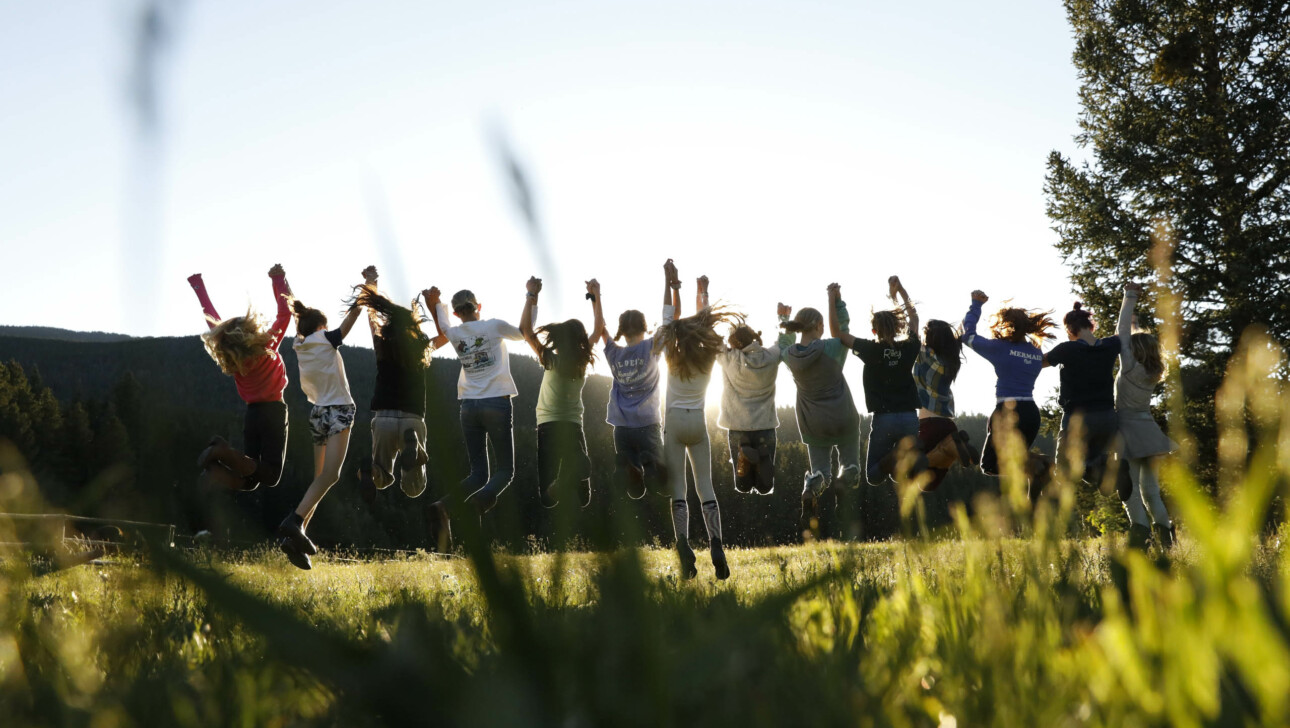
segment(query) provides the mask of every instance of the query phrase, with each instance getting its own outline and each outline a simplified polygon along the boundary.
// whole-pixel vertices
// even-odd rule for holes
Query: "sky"
[[[363,266],[377,264],[385,290],[404,303],[428,286],[475,291],[485,314],[518,323],[528,276],[545,278],[538,321],[590,316],[583,280],[600,280],[607,318],[632,307],[659,321],[663,260],[676,259],[690,307],[695,276],[709,275],[713,299],[734,305],[771,338],[776,302],[824,309],[827,284],[838,281],[861,334],[870,308],[884,306],[887,276],[900,275],[923,317],[959,321],[977,287],[996,300],[1066,312],[1074,299],[1043,205],[1046,156],[1055,149],[1077,157],[1078,82],[1069,58],[1074,44],[1059,1],[922,2],[393,2],[188,0],[174,4],[173,32],[157,57],[155,126],[144,126],[129,95],[138,2],[0,2],[0,243],[8,276],[0,292],[0,323],[166,336],[195,334],[205,325],[185,278],[200,271],[223,314],[273,307],[266,271],[281,262],[297,297],[334,315]],[[528,176],[553,266],[545,266],[516,208],[497,151],[501,138]],[[994,373],[970,353],[954,391],[962,412],[992,409]],[[862,365],[854,359],[846,370],[858,398]],[[1037,396],[1049,396],[1058,376],[1041,375]],[[791,404],[793,388],[786,375],[778,398]],[[370,345],[367,330],[355,328],[352,344]]]

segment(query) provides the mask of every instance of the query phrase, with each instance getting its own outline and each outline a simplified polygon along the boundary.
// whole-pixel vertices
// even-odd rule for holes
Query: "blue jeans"
[[[485,510],[490,509],[500,494],[511,483],[514,473],[513,409],[510,397],[501,397],[462,400],[460,404],[460,418],[470,465],[470,474],[462,483],[463,490]],[[495,456],[491,476],[487,444],[491,442]]]
[[[917,440],[919,427],[917,413],[907,412],[873,414],[866,456],[866,478],[870,485],[879,485],[889,478],[881,469],[880,465],[883,458],[897,448],[902,440],[907,437]]]

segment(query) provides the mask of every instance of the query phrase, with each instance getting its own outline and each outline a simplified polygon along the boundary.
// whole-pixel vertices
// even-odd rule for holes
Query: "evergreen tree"
[[[1078,165],[1055,151],[1050,155],[1046,183],[1049,214],[1060,237],[1057,248],[1071,267],[1074,287],[1105,322],[1113,319],[1124,281],[1150,279],[1153,230],[1162,225],[1172,245],[1167,250],[1176,288],[1183,300],[1181,351],[1190,424],[1213,449],[1213,395],[1224,367],[1243,331],[1259,323],[1283,343],[1290,342],[1290,113],[1290,3],[1261,0],[1065,0],[1077,44],[1073,59],[1081,80],[1078,145],[1089,151],[1090,160]]]

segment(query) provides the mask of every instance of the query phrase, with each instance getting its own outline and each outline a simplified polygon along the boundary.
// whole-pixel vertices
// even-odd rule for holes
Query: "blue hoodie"
[[[982,303],[974,299],[963,321],[963,333],[961,341],[982,356],[993,365],[997,377],[996,396],[998,402],[1009,400],[1032,400],[1034,384],[1043,366],[1043,351],[1029,342],[1015,343],[1004,340],[982,337],[976,333],[976,327],[982,312]]]

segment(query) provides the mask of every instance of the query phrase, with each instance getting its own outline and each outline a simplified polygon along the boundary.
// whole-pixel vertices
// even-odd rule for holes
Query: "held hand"
[[[1125,284],[1124,290],[1127,292],[1136,292],[1140,293],[1143,289],[1143,287],[1140,283],[1134,282],[1129,282]]]
[[[593,278],[593,279],[586,281],[587,293],[591,294],[598,297],[600,294],[600,285],[597,280]]]
[[[437,304],[441,301],[441,291],[435,285],[422,292],[428,303]]]
[[[979,302],[984,303],[989,300],[988,296],[981,290],[974,290],[971,295],[973,300]]]
[[[531,277],[526,283],[526,292],[535,296],[542,290],[542,279],[535,277]]]
[[[676,266],[671,258],[668,258],[664,265],[664,269],[665,275],[668,281],[673,287],[677,287],[679,283],[678,271]]]
[[[898,276],[894,275],[889,277],[888,281],[889,289],[889,297],[894,300],[898,294],[904,292],[904,288],[900,281]]]
[[[282,276],[286,274],[281,264],[276,264],[269,270],[268,275],[271,277]]]
[[[835,282],[831,283],[827,286],[827,291],[830,297],[833,298],[840,297],[840,284]]]
[[[697,289],[699,293],[707,294],[708,290],[709,280],[705,274],[704,276],[700,276],[697,280]]]
[[[779,302],[777,305],[777,316],[787,317],[791,315],[792,311],[792,307]]]
[[[202,274],[196,273],[187,278],[187,280],[191,286],[195,286],[199,285],[203,283]]]
[[[374,265],[370,265],[362,270],[361,274],[366,284],[375,284],[378,278],[378,273],[376,268]]]

